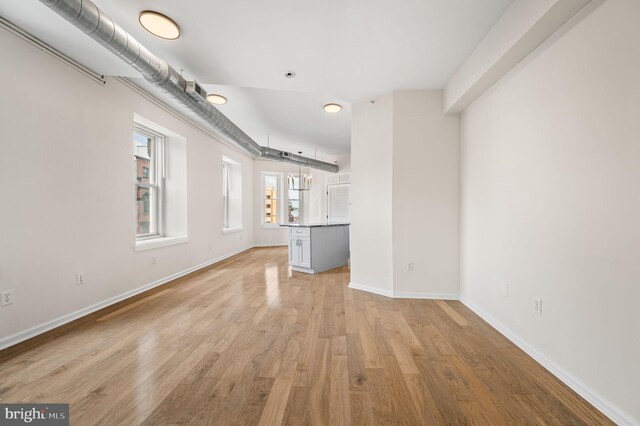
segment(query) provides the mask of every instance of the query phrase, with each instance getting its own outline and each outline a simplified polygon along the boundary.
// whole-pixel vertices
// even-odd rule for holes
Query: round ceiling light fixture
[[[341,111],[342,109],[341,105],[333,103],[329,103],[324,106],[324,111],[330,113],[337,113]]]
[[[139,13],[139,23],[149,32],[158,37],[169,40],[174,40],[180,37],[180,29],[176,22],[165,15],[155,11],[146,10]]]
[[[223,105],[227,103],[227,98],[221,95],[217,94],[211,94],[207,95],[207,100],[211,103],[217,105]]]

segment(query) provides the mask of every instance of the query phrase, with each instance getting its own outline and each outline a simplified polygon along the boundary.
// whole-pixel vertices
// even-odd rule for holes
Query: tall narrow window
[[[134,135],[135,152],[134,157],[136,165],[136,189],[135,187],[137,205],[136,216],[136,238],[143,239],[157,237],[162,235],[161,225],[163,190],[163,170],[164,138],[152,131],[136,124]]]
[[[223,186],[222,190],[223,198],[223,228],[229,228],[229,205],[230,183],[230,164],[223,161],[222,166],[222,178]]]
[[[289,201],[288,206],[288,223],[300,223],[300,213],[301,191],[294,189],[288,189],[288,197]],[[299,175],[289,175],[293,180],[294,188],[299,188]]]
[[[135,216],[135,239],[134,252],[144,251],[188,242],[187,209],[187,142],[186,138],[139,115],[134,113],[133,150],[135,166],[135,195],[136,199]]]
[[[222,179],[223,209],[223,234],[237,232],[241,231],[243,227],[242,196],[242,165],[229,157],[223,156],[222,161]]]
[[[276,174],[269,174],[265,173],[263,176],[263,204],[264,205],[262,226],[275,226],[279,223],[278,208],[280,175]]]

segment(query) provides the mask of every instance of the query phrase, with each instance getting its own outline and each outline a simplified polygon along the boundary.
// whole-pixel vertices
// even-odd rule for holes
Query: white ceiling
[[[350,142],[350,127],[351,107],[349,103],[341,102],[344,110],[337,114],[327,114],[322,108],[324,104],[335,99],[322,97],[316,94],[301,92],[219,85],[205,84],[204,88],[209,92],[224,95],[228,100],[227,104],[215,106],[259,144],[291,152],[302,151],[305,156],[314,157],[316,148],[319,154],[317,159],[325,159],[323,154],[334,155],[349,152]],[[133,82],[155,96],[165,101],[175,108],[186,113],[186,109],[173,99],[167,97],[158,89],[140,77]]]
[[[94,0],[96,4],[152,51],[165,59],[175,68],[184,70],[185,77],[194,78],[209,90],[226,95],[230,103],[219,108],[259,143],[266,144],[267,133],[271,134],[271,147],[291,151],[315,149],[327,153],[348,153],[350,145],[350,102],[370,99],[394,90],[442,88],[513,0],[232,0]],[[116,58],[36,0],[1,0],[0,15],[94,70],[107,75],[140,77],[133,69]],[[157,10],[170,16],[181,26],[182,34],[178,40],[166,41],[150,35],[137,22],[138,12],[146,9]],[[335,116],[323,113],[322,105],[336,101],[347,108]],[[286,79],[283,75],[291,69],[297,73],[296,79]]]

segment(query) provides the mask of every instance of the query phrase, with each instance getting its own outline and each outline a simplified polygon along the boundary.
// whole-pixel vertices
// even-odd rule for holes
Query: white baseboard
[[[350,288],[367,292],[380,295],[387,297],[393,297],[393,292],[390,290],[373,287],[352,282],[350,282],[348,286]]]
[[[413,299],[425,299],[448,300],[459,300],[459,297],[457,295],[440,293],[425,293],[403,292],[398,292],[394,291],[392,297],[396,298]]]
[[[248,247],[229,253],[195,266],[176,273],[134,289],[110,298],[90,306],[65,315],[31,328],[0,339],[0,350],[4,349],[29,339],[92,313],[109,306],[181,277],[198,270],[209,266],[250,249],[254,247],[253,245]]]
[[[435,293],[425,293],[403,292],[398,292],[391,290],[378,288],[351,282],[350,281],[349,288],[368,292],[392,298],[417,299],[428,299],[451,300],[458,300],[458,295]]]
[[[639,426],[640,423],[623,411],[618,408],[546,357],[535,350],[527,343],[512,332],[511,330],[482,309],[467,298],[460,298],[461,302],[495,329],[530,356],[560,380],[617,424],[621,426]]]
[[[257,243],[259,244],[255,244],[252,246],[258,248],[263,247],[285,247],[289,245],[286,243]]]
[[[308,274],[313,274],[315,273],[313,269],[300,267],[290,265],[291,270],[294,271],[295,271]]]

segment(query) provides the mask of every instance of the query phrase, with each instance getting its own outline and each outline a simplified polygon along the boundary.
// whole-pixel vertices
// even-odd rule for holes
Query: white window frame
[[[229,157],[222,155],[222,205],[223,213],[222,234],[224,235],[243,231],[243,181],[242,164]]]
[[[282,213],[284,210],[282,207],[283,203],[282,178],[282,174],[273,172],[263,172],[261,182],[262,186],[261,195],[261,217],[260,219],[262,228],[271,229],[275,229],[279,228],[282,221]],[[265,191],[266,187],[266,176],[273,176],[277,178],[277,193],[276,204],[279,218],[277,223],[265,223],[266,211],[265,203],[266,197]]]
[[[303,207],[303,191],[299,190],[295,190],[298,195],[297,202],[298,200],[298,222],[291,222],[289,218],[289,210],[291,199],[289,196],[289,188],[287,183],[287,188],[286,213],[286,223],[289,224],[296,224],[296,223],[300,224],[302,219],[301,215]],[[295,179],[299,179],[299,173],[290,173],[286,176]],[[288,178],[287,181],[288,183]]]
[[[229,162],[223,161],[222,164],[222,187],[223,209],[223,230],[229,229],[229,203],[230,181],[230,169],[231,165]]]
[[[139,188],[154,188],[157,195],[155,201],[155,208],[152,208],[157,231],[145,234],[137,234],[137,223],[136,226],[136,241],[143,241],[156,239],[164,237],[164,197],[165,163],[165,136],[142,125],[135,123],[134,128],[134,132],[153,139],[153,148],[154,158],[151,157],[149,175],[154,177],[154,183],[145,184],[139,183],[136,179],[135,186],[135,193],[137,194]],[[136,202],[136,216],[138,206]]]

